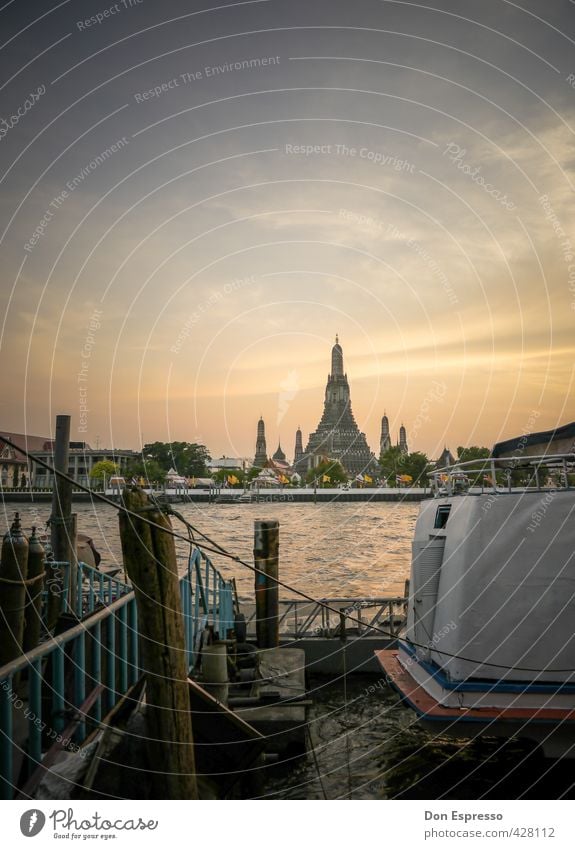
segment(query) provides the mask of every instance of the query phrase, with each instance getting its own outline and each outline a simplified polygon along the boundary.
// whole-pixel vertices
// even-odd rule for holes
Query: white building
[[[212,474],[222,470],[233,472],[238,471],[243,472],[250,466],[249,462],[244,458],[234,458],[224,456],[211,461],[207,464],[209,469]]]
[[[90,486],[90,473],[95,464],[101,461],[110,461],[116,465],[120,476],[124,476],[131,461],[139,459],[141,455],[137,452],[129,449],[93,449],[85,442],[70,442],[68,474],[81,485]],[[47,469],[32,460],[31,479],[33,487],[52,487],[54,477]],[[42,450],[33,450],[33,456],[42,459],[53,467],[54,461],[54,442],[47,439]]]

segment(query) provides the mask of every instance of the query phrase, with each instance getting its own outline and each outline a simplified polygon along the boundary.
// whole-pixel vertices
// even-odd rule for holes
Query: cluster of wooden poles
[[[25,537],[18,512],[3,539],[0,560],[0,667],[38,646],[43,628],[52,633],[63,610],[64,574],[58,564],[69,563],[68,591],[70,599],[75,599],[77,587],[76,552],[76,516],[72,512],[72,484],[57,475],[54,484],[51,520],[51,557],[47,558],[45,550],[33,527],[30,538]],[[68,469],[70,429],[70,416],[57,416],[54,461],[56,469],[65,473]],[[45,622],[42,618],[42,602],[44,590],[48,590]]]
[[[175,542],[170,521],[142,490],[132,487],[124,490],[120,510],[120,533],[125,570],[133,586],[138,610],[141,667],[146,679],[146,712],[149,744],[156,774],[161,777],[163,798],[193,799],[198,797],[186,650]],[[3,541],[0,570],[0,667],[34,648],[42,636],[42,596],[45,585],[49,588],[46,625],[49,633],[54,628],[62,608],[62,581],[51,573],[51,563],[69,563],[69,598],[76,598],[77,587],[75,517],[71,511],[72,484],[63,476],[55,475],[51,523],[51,543],[53,560],[47,560],[44,549],[35,533],[28,540],[23,534],[18,515]],[[279,522],[256,522],[254,549],[256,572],[256,607],[258,644],[261,649],[279,645],[278,620],[278,566]],[[70,416],[57,416],[54,464],[56,471],[67,474],[70,430]]]

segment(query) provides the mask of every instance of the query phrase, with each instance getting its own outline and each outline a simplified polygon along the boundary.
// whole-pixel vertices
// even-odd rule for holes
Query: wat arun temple
[[[343,351],[337,336],[331,354],[331,371],[327,378],[323,413],[316,429],[310,436],[304,451],[301,429],[296,432],[295,455],[291,469],[303,478],[312,469],[324,460],[338,460],[350,476],[378,474],[377,461],[367,442],[365,434],[360,431],[353,415],[348,378],[344,370]],[[282,465],[288,466],[280,446],[271,459],[267,461],[264,422],[260,418],[254,463],[255,467]],[[388,418],[383,416],[380,452],[385,451],[391,444]],[[407,452],[405,428],[401,426],[399,446],[402,451]]]

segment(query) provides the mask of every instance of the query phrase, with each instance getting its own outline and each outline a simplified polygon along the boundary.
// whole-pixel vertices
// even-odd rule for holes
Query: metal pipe
[[[129,674],[130,686],[138,680],[139,676],[138,645],[137,616],[137,607],[133,598],[128,606],[130,629],[130,676]]]
[[[14,789],[12,781],[13,769],[13,739],[12,716],[12,675],[7,678],[3,680],[0,689],[0,724],[3,732],[0,736],[0,762],[1,766],[0,783],[0,799],[13,799]]]
[[[52,658],[52,721],[54,729],[59,732],[63,729],[65,724],[64,717],[65,700],[64,683],[64,650],[63,646],[59,646],[54,652]]]
[[[29,755],[32,761],[32,769],[41,762],[41,737],[42,715],[41,686],[42,680],[40,661],[37,661],[29,666],[29,700],[30,716],[28,722],[28,728],[29,740],[28,749]]]
[[[106,676],[107,688],[106,701],[108,710],[111,710],[115,703],[116,699],[116,684],[115,680],[116,666],[116,620],[115,616],[110,616],[107,621],[106,626]]]
[[[86,697],[86,666],[85,643],[85,632],[78,637],[75,643],[74,650],[75,669],[74,670],[74,700],[76,708],[82,705]],[[80,741],[84,739],[85,735],[85,720],[82,719],[78,727],[76,739]]]
[[[101,682],[102,656],[101,627],[100,620],[93,625],[92,650],[92,676],[95,686]],[[101,701],[101,695],[99,695],[94,705],[94,717],[98,723],[101,719],[102,708]]]

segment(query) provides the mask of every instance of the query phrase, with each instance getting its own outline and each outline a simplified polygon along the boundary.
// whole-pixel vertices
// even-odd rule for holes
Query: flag
[[[409,475],[397,475],[397,480],[401,482],[408,483],[412,482],[413,478]]]
[[[327,475],[325,473],[322,477],[322,482],[330,482],[331,480],[331,478]]]
[[[364,481],[368,483],[373,483],[373,478],[370,476],[366,474],[364,476]]]

